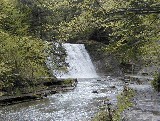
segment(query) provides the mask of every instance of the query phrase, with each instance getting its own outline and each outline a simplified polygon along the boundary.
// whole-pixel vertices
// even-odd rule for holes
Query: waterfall
[[[86,49],[85,48],[84,44],[74,44],[67,43],[63,44],[63,46],[66,50],[67,55],[66,59],[66,63],[70,64],[69,65],[68,70],[66,73],[57,74],[57,78],[94,78],[98,77],[98,76],[95,70],[94,66]]]

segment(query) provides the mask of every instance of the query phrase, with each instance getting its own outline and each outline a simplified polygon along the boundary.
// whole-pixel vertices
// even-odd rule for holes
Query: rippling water
[[[116,95],[123,89],[123,85],[122,82],[112,78],[100,78],[101,81],[97,81],[97,79],[78,79],[78,83],[77,87],[73,90],[68,92],[64,92],[49,96],[46,98],[42,100],[38,101],[27,102],[10,106],[7,106],[0,109],[0,120],[3,121],[88,121],[92,118],[102,105],[103,100],[107,98],[109,98],[113,104],[114,103],[116,102]],[[93,91],[98,91],[98,93],[93,93]],[[114,86],[117,88],[112,88],[112,86]]]

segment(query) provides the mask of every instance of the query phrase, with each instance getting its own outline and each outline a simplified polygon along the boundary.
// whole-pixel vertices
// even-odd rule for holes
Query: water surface
[[[102,103],[104,99],[109,98],[110,99],[112,103],[116,103],[116,95],[123,89],[123,85],[122,82],[112,78],[100,78],[101,81],[97,81],[97,79],[78,79],[78,83],[77,87],[73,90],[52,95],[42,100],[38,101],[27,102],[10,106],[7,106],[0,109],[0,119],[3,121],[90,121],[91,119],[103,104],[104,103]],[[93,93],[93,91],[97,91],[99,93]],[[115,86],[115,88],[112,87]]]

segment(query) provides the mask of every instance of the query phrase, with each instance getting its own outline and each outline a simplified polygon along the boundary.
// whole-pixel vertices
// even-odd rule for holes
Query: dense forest
[[[62,50],[61,43],[67,42],[71,42],[75,43],[79,40],[84,40],[88,41],[93,40],[104,44],[102,48],[104,52],[114,55],[120,62],[126,63],[135,62],[139,60],[143,61],[147,65],[153,65],[160,66],[160,0],[44,0],[0,0],[0,76],[0,90],[7,91],[11,90],[15,87],[22,86],[20,87],[35,85],[44,81],[41,77],[54,77],[48,68],[46,62],[47,58],[52,54],[52,58],[53,68],[58,69],[65,69],[64,58],[56,51]],[[58,43],[58,48],[54,43]],[[57,56],[61,56],[58,59]]]

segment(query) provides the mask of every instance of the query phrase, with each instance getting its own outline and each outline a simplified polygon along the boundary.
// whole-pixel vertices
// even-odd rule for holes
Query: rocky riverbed
[[[152,82],[145,80],[147,79],[146,77],[144,78],[140,76],[136,76],[132,76],[132,77],[136,77],[138,80],[138,77],[139,77],[139,81],[137,82],[131,82],[133,83],[128,86],[136,91],[136,94],[133,100],[133,102],[134,106],[127,110],[123,113],[123,120],[126,121],[160,121],[160,93],[156,92],[152,87],[150,83]],[[147,78],[150,79],[152,78]],[[142,83],[139,83],[140,82]]]
[[[107,98],[113,103],[116,103],[117,100],[116,97],[122,90],[123,89],[123,85],[122,81],[120,81],[114,78],[108,77],[109,78],[79,79],[78,78],[78,83],[76,88],[73,90],[65,92],[61,92],[53,95],[48,96],[48,97],[38,101],[27,102],[8,106],[2,107],[0,110],[0,119],[3,121],[8,121],[12,120],[17,121],[48,121],[87,121],[91,120],[94,115],[99,111],[103,104],[103,100]],[[96,91],[96,93],[93,92]]]
[[[12,120],[21,121],[46,121],[44,120],[53,121],[88,121],[92,120],[95,115],[102,109],[104,105],[104,100],[108,99],[112,105],[116,105],[117,101],[117,95],[122,92],[126,84],[131,88],[135,90],[135,96],[132,101],[134,106],[124,111],[121,118],[125,121],[160,121],[160,95],[156,92],[152,88],[148,79],[140,77],[134,77],[134,81],[130,82],[128,79],[124,80],[120,80],[120,78],[107,77],[99,78],[78,79],[78,83],[74,90],[69,90],[65,92],[60,92],[56,94],[51,95],[43,99],[34,101],[26,102],[21,103],[13,105],[5,106],[0,109],[0,119],[3,121],[8,121]],[[133,76],[129,77],[133,79]]]

